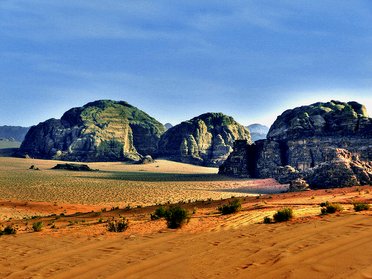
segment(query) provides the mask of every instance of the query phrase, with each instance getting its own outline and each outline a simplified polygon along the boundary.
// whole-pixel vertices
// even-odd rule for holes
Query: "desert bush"
[[[324,203],[322,203],[319,205],[323,208],[321,208],[321,214],[331,214],[342,211],[343,209],[343,207],[339,204],[333,203],[329,203],[328,201]]]
[[[287,221],[293,218],[293,212],[291,208],[285,208],[278,210],[273,216],[275,222],[282,222]]]
[[[162,206],[159,207],[155,210],[153,214],[151,214],[151,220],[156,220],[162,218],[164,218],[166,214],[166,209]]]
[[[354,206],[354,210],[358,212],[359,211],[369,210],[370,209],[370,205],[366,203],[358,202],[359,203],[354,203],[353,206]]]
[[[16,234],[16,229],[11,226],[12,225],[7,225],[1,232],[0,230],[0,235],[7,235]]]
[[[38,222],[33,223],[32,227],[35,233],[36,232],[40,232],[43,228],[44,225],[43,222],[40,221]]]
[[[122,220],[112,220],[108,222],[107,226],[107,230],[111,232],[122,232],[126,230],[128,228],[129,224],[128,220],[127,220],[124,218],[120,219]]]
[[[267,216],[265,217],[264,218],[263,223],[268,224],[272,223],[272,218]]]
[[[180,206],[172,206],[166,210],[165,213],[165,220],[166,218],[168,228],[172,228],[173,229],[182,227],[183,225],[189,221],[190,217],[190,215],[188,211]]]
[[[238,212],[241,208],[241,204],[240,200],[236,199],[235,199],[226,204],[219,207],[218,208],[219,212],[223,215],[230,214]]]

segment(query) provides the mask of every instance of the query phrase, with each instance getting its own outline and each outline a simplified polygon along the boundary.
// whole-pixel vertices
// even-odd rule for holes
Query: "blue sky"
[[[33,125],[50,118],[58,118],[68,109],[99,99],[125,100],[150,114],[162,122],[175,124],[208,111],[222,112],[232,116],[244,125],[258,122],[270,125],[280,113],[286,109],[315,102],[335,99],[345,101],[354,100],[364,103],[372,112],[372,1],[327,0],[317,1],[300,0],[292,1],[265,0],[249,1],[166,1],[66,0],[62,1],[38,0],[1,0],[0,5],[0,125]]]

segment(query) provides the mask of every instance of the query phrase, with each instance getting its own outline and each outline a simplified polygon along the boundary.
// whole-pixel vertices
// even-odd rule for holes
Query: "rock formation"
[[[98,171],[97,169],[95,170],[90,168],[88,165],[84,164],[79,164],[67,163],[65,164],[58,164],[51,169],[56,170],[61,170],[78,171]],[[35,169],[34,167],[33,169]]]
[[[251,142],[249,131],[243,126],[237,123],[232,117],[219,113],[206,113],[192,119],[184,122],[169,129],[163,134],[159,143],[159,155],[166,157],[172,160],[201,165],[210,166],[219,166],[228,156],[232,150],[233,142],[240,139]]]
[[[261,139],[266,139],[267,134],[269,130],[269,128],[268,127],[261,124],[259,124],[255,123],[257,124],[252,124],[248,126],[247,127],[250,132],[251,137],[253,142],[254,142]]]
[[[324,103],[318,103],[289,110],[280,115],[271,127],[266,140],[259,140],[252,144],[237,141],[235,150],[220,168],[220,173],[230,175],[263,178],[270,177],[275,178],[282,183],[289,183],[296,179],[305,179],[311,188],[337,187],[372,183],[372,170],[371,166],[372,154],[372,119],[368,117],[365,107],[359,103],[353,102],[346,103],[335,101]]]
[[[77,161],[113,161],[132,160],[137,161],[141,159],[143,155],[152,155],[157,149],[158,142],[162,133],[164,132],[164,126],[146,113],[123,101],[118,102],[107,100],[101,100],[86,104],[85,106],[71,109],[64,114],[61,119],[50,119],[37,125],[32,127],[27,134],[21,146],[20,151],[21,154],[37,158],[55,159]]]

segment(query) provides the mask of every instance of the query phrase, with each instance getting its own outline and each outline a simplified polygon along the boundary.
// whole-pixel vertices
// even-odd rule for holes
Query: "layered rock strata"
[[[209,166],[220,166],[233,150],[233,143],[237,140],[245,140],[251,144],[250,133],[246,128],[235,121],[232,117],[219,113],[206,113],[187,121],[181,123],[167,130],[162,136],[159,143],[159,155],[172,160],[188,163]]]
[[[292,110],[288,110],[278,117],[270,129],[266,140],[260,140],[251,145],[247,143],[237,142],[234,151],[218,171],[222,174],[238,176],[263,178],[270,177],[275,178],[282,183],[288,183],[296,179],[305,179],[312,188],[337,187],[372,183],[372,171],[371,167],[372,153],[372,119],[368,117],[367,112],[364,106],[355,102],[346,103],[335,101],[324,103],[318,103],[308,106],[299,107]],[[242,159],[238,160],[239,155]]]
[[[101,100],[86,104],[85,106],[71,109],[64,114],[61,119],[50,119],[35,126],[31,127],[22,144],[20,150],[20,154],[38,158],[78,161],[118,161],[131,160],[138,161],[145,155],[151,155],[155,153],[161,135],[164,131],[164,126],[146,113],[123,101],[118,102],[109,100]]]

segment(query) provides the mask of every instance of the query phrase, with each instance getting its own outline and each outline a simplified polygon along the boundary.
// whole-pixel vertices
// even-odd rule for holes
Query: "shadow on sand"
[[[134,172],[120,172],[102,171],[98,172],[105,175],[99,176],[83,176],[83,178],[99,179],[116,180],[130,181],[153,182],[176,182],[199,181],[231,181],[235,180],[237,181],[241,181],[241,179],[228,177],[226,176],[215,174],[189,174],[167,173],[159,173],[142,171]]]

